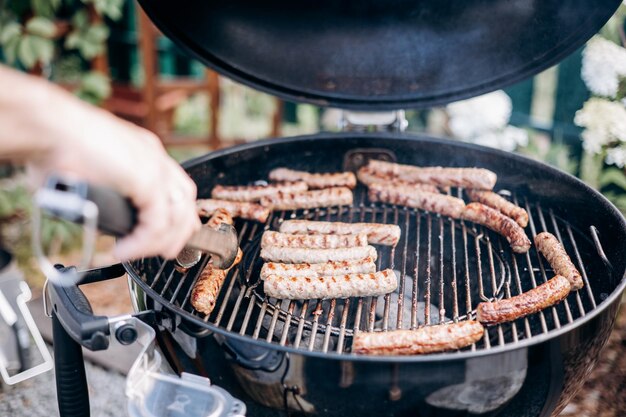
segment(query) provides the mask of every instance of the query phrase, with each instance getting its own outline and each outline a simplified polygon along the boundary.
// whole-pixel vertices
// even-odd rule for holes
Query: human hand
[[[195,208],[196,186],[181,167],[167,155],[158,138],[151,132],[118,118],[107,112],[69,97],[64,97],[56,108],[53,118],[47,125],[53,127],[46,132],[53,139],[51,151],[32,161],[31,165],[40,177],[54,173],[68,174],[92,183],[110,187],[129,197],[138,211],[138,223],[132,233],[118,241],[114,253],[119,260],[125,260],[158,255],[168,258],[174,258],[184,246],[191,234],[200,228],[200,222]]]

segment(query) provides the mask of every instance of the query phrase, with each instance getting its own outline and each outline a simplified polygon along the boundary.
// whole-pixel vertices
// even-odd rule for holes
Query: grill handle
[[[84,294],[77,284],[69,285],[60,285],[50,282],[46,285],[44,297],[47,311],[48,306],[52,308],[53,340],[57,397],[60,417],[86,417],[90,416],[88,387],[85,374],[82,350],[82,346],[92,350],[99,350],[106,349],[109,345],[109,321],[107,317],[94,315],[89,302]],[[123,275],[125,271],[121,263],[116,265],[84,272],[80,280],[82,284],[101,281]],[[57,265],[57,269],[66,274],[78,274],[75,268],[67,268]]]

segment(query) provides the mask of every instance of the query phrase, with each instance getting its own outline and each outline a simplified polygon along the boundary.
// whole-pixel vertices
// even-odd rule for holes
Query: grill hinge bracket
[[[344,110],[341,112],[340,127],[342,131],[353,132],[404,132],[408,125],[404,110],[400,110],[383,112],[364,112]]]

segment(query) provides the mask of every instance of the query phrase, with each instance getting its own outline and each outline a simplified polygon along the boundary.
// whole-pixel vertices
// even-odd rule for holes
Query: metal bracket
[[[50,177],[45,186],[35,194],[32,215],[32,244],[34,253],[43,272],[49,281],[57,285],[67,286],[76,284],[83,276],[79,273],[65,274],[54,266],[44,253],[41,236],[42,210],[54,216],[83,224],[83,250],[78,270],[86,270],[90,263],[94,250],[97,233],[98,216],[99,212],[98,207],[91,201],[87,199],[87,190],[82,182],[73,183],[58,177]]]
[[[43,360],[43,362],[31,368],[22,371],[14,375],[10,375],[3,355],[0,355],[0,374],[4,382],[9,385],[13,385],[43,373],[52,369],[53,365],[53,361],[44,341],[28,308],[27,303],[31,298],[32,294],[27,284],[23,280],[20,284],[21,293],[17,296],[16,301],[19,311],[22,316],[30,334]],[[17,321],[17,316],[4,296],[0,291],[0,314],[9,326],[13,326]]]
[[[341,131],[362,132],[404,132],[408,126],[408,122],[405,115],[405,111],[401,110],[385,112],[362,112],[343,110],[341,114],[340,125]]]
[[[396,162],[397,158],[394,152],[388,149],[380,148],[357,148],[347,151],[344,156],[343,167],[344,171],[356,172],[362,167],[368,164],[369,160],[379,160],[389,162]]]

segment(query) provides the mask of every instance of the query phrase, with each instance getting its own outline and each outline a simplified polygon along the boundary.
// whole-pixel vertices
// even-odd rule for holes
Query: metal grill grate
[[[507,298],[535,287],[554,276],[548,264],[533,247],[527,254],[514,254],[504,238],[480,226],[418,210],[383,204],[371,204],[365,200],[365,191],[359,188],[355,194],[356,205],[349,207],[336,207],[294,212],[275,212],[265,225],[242,221],[237,224],[241,246],[245,254],[241,266],[230,273],[222,289],[216,309],[207,317],[195,311],[189,302],[192,288],[207,260],[185,273],[176,272],[172,263],[153,258],[140,261],[135,267],[145,283],[156,293],[154,298],[181,314],[201,319],[207,323],[251,338],[310,351],[349,353],[353,332],[379,330],[410,329],[473,317],[478,302],[503,297]],[[301,218],[332,221],[394,223],[402,228],[401,240],[395,248],[378,246],[378,269],[393,268],[400,280],[396,292],[384,296],[343,299],[296,301],[265,297],[259,275],[262,261],[259,257],[261,234],[268,229],[276,229],[282,220],[288,218]],[[584,235],[554,213],[526,200],[520,201],[514,196],[510,196],[513,201],[527,209],[530,219],[526,232],[532,237],[544,230],[557,235],[583,276],[585,288],[570,295],[563,303],[517,321],[486,328],[484,339],[467,349],[477,350],[506,345],[547,333],[584,316],[602,300],[595,297],[586,273],[608,274],[607,267],[598,255],[591,236]],[[462,197],[462,190],[454,189],[452,194]]]

